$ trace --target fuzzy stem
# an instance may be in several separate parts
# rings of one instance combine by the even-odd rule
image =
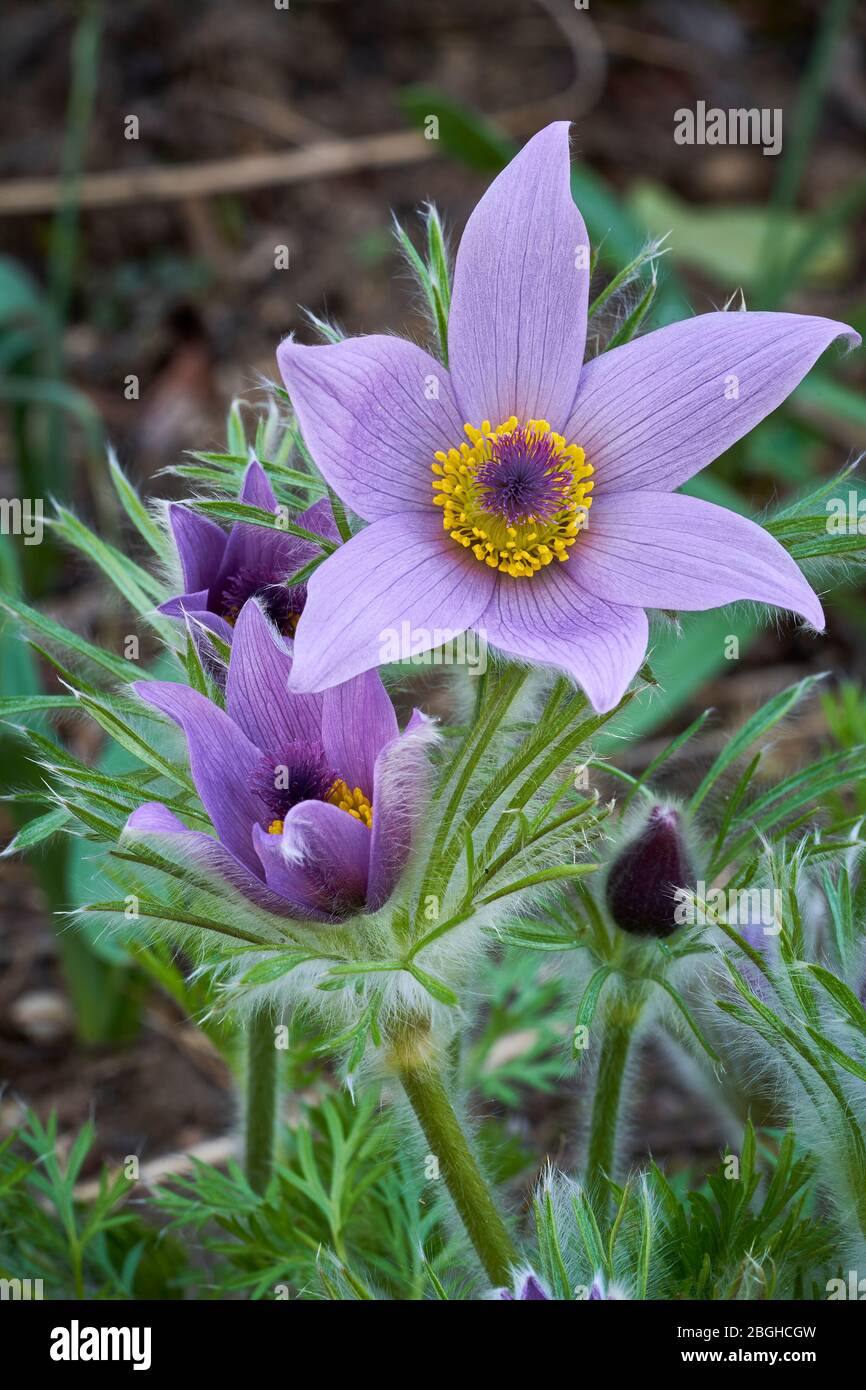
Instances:
[[[258,1193],[263,1193],[267,1187],[272,1171],[274,1147],[275,1113],[277,1093],[277,1055],[272,1019],[266,1011],[250,1019],[247,1035],[247,1079],[245,1125],[245,1169],[249,1184]]]
[[[601,1032],[599,1062],[595,1083],[586,1168],[586,1179],[590,1191],[597,1194],[596,1200],[599,1211],[606,1209],[607,1203],[603,1195],[605,1178],[615,1178],[614,1171],[624,1078],[636,1026],[642,1007],[642,999],[628,1000],[621,996],[608,1005]]]
[[[393,1058],[396,1071],[432,1153],[438,1160],[450,1194],[481,1263],[494,1286],[510,1286],[514,1267],[519,1263],[519,1257],[451,1103],[438,1067],[431,1059],[408,1056],[406,1050],[400,1048],[400,1053]]]

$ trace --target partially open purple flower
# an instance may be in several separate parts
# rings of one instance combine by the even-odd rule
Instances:
[[[522,1277],[517,1286],[517,1292],[513,1293],[507,1289],[498,1289],[498,1296],[500,1300],[509,1301],[551,1301],[549,1295],[545,1292],[536,1276],[530,1272]]]
[[[272,621],[284,635],[293,636],[307,597],[306,584],[287,586],[285,581],[320,553],[314,543],[282,531],[244,522],[235,523],[227,533],[205,516],[177,502],[169,507],[169,519],[181,566],[186,591],[160,605],[160,611],[172,617],[190,616],[230,643],[232,629],[245,602],[253,596],[259,599]],[[251,460],[245,474],[238,501],[274,513],[279,503],[259,461]],[[333,542],[340,539],[329,500],[322,499],[294,518],[298,525]]]
[[[657,806],[652,809],[641,831],[618,852],[609,869],[606,888],[606,902],[612,918],[623,931],[633,935],[663,938],[674,932],[678,927],[676,889],[692,887],[694,876],[683,837],[680,813],[672,808]]]
[[[834,338],[860,339],[851,328],[829,319],[778,313],[713,312],[662,328],[584,363],[589,279],[588,238],[570,191],[568,123],[558,121],[537,134],[493,183],[466,224],[456,264],[448,338],[450,371],[409,341],[375,335],[312,348],[284,341],[277,357],[307,442],[324,476],[355,512],[372,524],[327,558],[310,579],[307,604],[298,626],[294,688],[315,691],[376,665],[385,634],[401,633],[404,657],[430,649],[437,631],[474,629],[512,658],[560,667],[582,685],[597,710],[616,705],[644,658],[648,633],[645,609],[704,610],[747,598],[791,610],[821,629],[822,606],[786,550],[768,533],[738,514],[674,491],[777,408]]]
[[[151,802],[135,811],[126,824],[129,832],[179,835],[178,852],[208,875],[221,877],[270,911],[313,920],[340,920],[361,910],[376,910],[389,899],[410,851],[413,832],[424,806],[429,724],[417,711],[401,736],[390,700],[377,673],[371,672],[319,695],[291,695],[287,689],[292,660],[288,646],[269,623],[255,600],[246,602],[236,623],[226,690],[226,712],[190,687],[168,682],[136,682],[136,693],[179,725],[187,740],[192,777],[219,838],[190,830],[165,806]]]

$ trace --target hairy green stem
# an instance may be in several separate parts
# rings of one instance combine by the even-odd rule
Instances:
[[[250,1019],[247,1032],[247,1063],[245,1129],[245,1169],[249,1185],[258,1193],[264,1193],[272,1172],[274,1148],[275,1114],[277,1094],[277,1055],[272,1017],[266,1011]]]
[[[494,1286],[510,1286],[514,1267],[519,1263],[519,1256],[451,1103],[438,1066],[431,1059],[412,1056],[403,1048],[394,1057],[395,1069],[433,1156],[438,1160],[446,1185],[481,1263]]]
[[[595,1084],[586,1168],[586,1179],[590,1190],[596,1194],[603,1194],[605,1178],[613,1178],[624,1080],[639,1010],[619,999],[608,1008],[601,1032],[599,1061]],[[607,1204],[603,1196],[597,1195],[597,1205],[601,1211]]]

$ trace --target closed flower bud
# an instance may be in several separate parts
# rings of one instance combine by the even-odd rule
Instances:
[[[694,877],[683,836],[680,813],[673,808],[654,806],[641,831],[618,853],[609,870],[606,893],[607,906],[613,920],[622,930],[632,935],[663,938],[673,933],[679,925],[675,914],[677,905],[675,890],[693,885]]]

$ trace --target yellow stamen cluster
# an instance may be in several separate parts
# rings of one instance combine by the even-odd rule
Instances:
[[[364,824],[368,829],[372,829],[372,805],[369,799],[360,788],[350,789],[343,779],[337,778],[324,800],[336,806]],[[284,829],[284,821],[280,819],[273,819],[268,826],[268,834],[281,835]]]
[[[553,491],[561,493],[562,505],[550,518],[538,520],[530,517],[516,525],[491,512],[477,473],[491,459],[496,443],[521,428],[515,415],[493,429],[486,419],[480,430],[469,424],[463,425],[470,442],[434,454],[434,503],[443,508],[443,526],[455,542],[471,550],[477,560],[513,577],[530,577],[553,560],[566,561],[580,530],[586,526],[591,497],[593,467],[585,461],[584,449],[567,443],[546,421],[531,419],[522,427],[525,435],[546,436],[551,449],[551,463],[547,471]]]
[[[357,787],[352,790],[343,779],[338,778],[333,785],[326,800],[363,823],[368,829],[372,829],[372,805],[367,796]]]

